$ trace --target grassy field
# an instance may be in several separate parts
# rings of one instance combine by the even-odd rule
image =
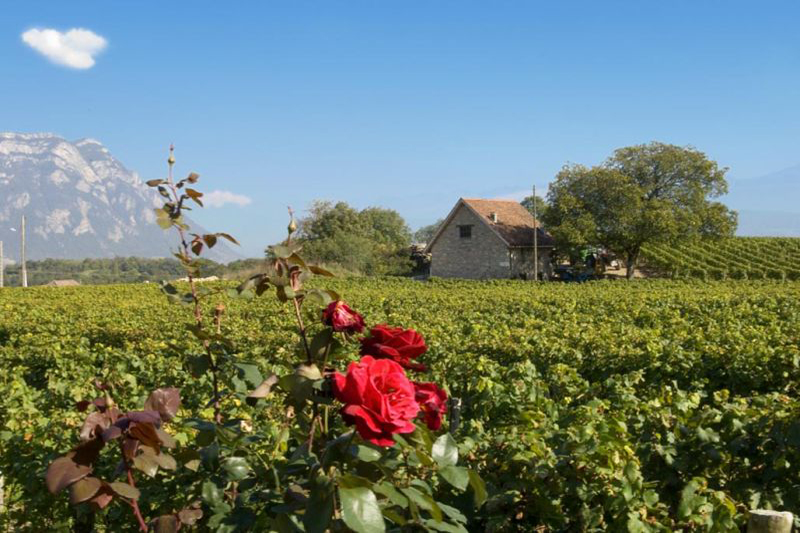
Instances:
[[[749,507],[800,510],[800,399],[800,282],[763,280],[707,282],[660,280],[537,285],[523,282],[419,282],[403,279],[348,279],[328,282],[372,324],[386,323],[418,329],[430,347],[425,359],[435,378],[465,403],[460,435],[472,444],[466,456],[488,481],[490,500],[471,520],[471,527],[494,530],[527,530],[540,525],[552,530],[655,530],[730,528],[742,525]],[[83,417],[73,409],[76,401],[91,398],[94,378],[111,381],[134,406],[154,387],[177,386],[184,390],[185,415],[202,413],[209,383],[186,372],[188,355],[198,348],[185,333],[190,317],[187,308],[169,304],[154,285],[116,285],[99,287],[0,289],[0,360],[4,368],[0,411],[5,425],[0,437],[0,469],[6,481],[2,525],[9,529],[68,528],[76,516],[64,499],[49,495],[42,484],[47,463],[74,444]],[[289,307],[269,298],[233,300],[219,294],[228,309],[223,322],[242,355],[258,363],[264,373],[283,370],[296,343]],[[119,512],[112,507],[103,518],[112,531]],[[269,413],[251,413],[243,406],[242,417],[269,417]],[[275,435],[262,435],[267,450]]]

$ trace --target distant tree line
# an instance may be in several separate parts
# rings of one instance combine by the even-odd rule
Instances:
[[[179,278],[185,275],[183,269],[177,260],[169,258],[116,257],[118,258],[95,258],[79,260],[55,259],[47,259],[27,262],[27,273],[29,285],[42,285],[54,280],[65,279],[73,279],[86,284],[138,283],[136,282],[168,280]],[[207,260],[201,260],[203,265],[203,276],[221,276],[232,268]],[[20,286],[20,264],[6,265],[5,286]]]
[[[308,211],[308,215],[300,220],[298,239],[303,243],[303,255],[317,263],[338,267],[349,273],[369,275],[409,275],[412,270],[409,249],[411,242],[411,232],[404,219],[395,210],[373,207],[358,210],[344,202],[314,201]]]

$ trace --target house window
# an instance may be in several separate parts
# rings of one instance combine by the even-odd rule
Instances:
[[[472,235],[472,225],[460,225],[458,226],[459,230],[459,235],[461,239],[470,239]]]

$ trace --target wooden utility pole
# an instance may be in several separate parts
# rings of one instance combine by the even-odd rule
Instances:
[[[23,215],[21,225],[21,277],[22,287],[28,287],[27,279],[26,258],[26,222],[25,215]]]
[[[537,212],[536,191],[535,183],[533,186],[533,206],[534,228],[534,271],[535,273],[534,280],[537,281],[539,280],[539,273],[538,250],[538,216]]]
[[[3,245],[3,241],[0,241],[0,288],[4,288],[4,262]]]

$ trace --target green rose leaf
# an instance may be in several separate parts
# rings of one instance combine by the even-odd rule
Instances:
[[[383,533],[385,529],[385,523],[375,495],[369,488],[363,487],[345,488],[339,487],[338,491],[342,509],[342,516],[345,523],[349,528],[358,533]]]
[[[420,491],[412,487],[402,488],[401,490],[408,498],[412,502],[422,509],[428,511],[433,519],[438,522],[441,522],[443,518],[443,514],[441,509],[436,502],[431,496]]]
[[[235,481],[239,481],[245,479],[248,475],[250,471],[250,467],[245,458],[239,457],[229,457],[223,461],[222,465],[228,475],[228,479]]]
[[[475,470],[468,470],[469,483],[473,490],[475,506],[478,507],[482,506],[488,496],[485,483]]]
[[[439,470],[439,475],[454,487],[462,491],[466,490],[466,489],[469,484],[469,470],[463,467],[453,466],[448,466]]]
[[[214,508],[223,502],[223,491],[217,485],[210,481],[208,481],[202,484],[202,492],[201,492],[203,500],[212,508]]]
[[[306,509],[303,519],[303,524],[307,533],[323,533],[327,531],[334,511],[334,485],[328,476],[321,475],[311,482],[310,494],[306,505]]]
[[[238,362],[234,365],[238,370],[239,379],[240,378],[247,382],[250,386],[255,387],[259,386],[264,380],[262,375],[257,365],[253,363],[242,362]]]
[[[379,460],[382,456],[381,452],[373,448],[363,445],[354,445],[350,447],[350,453],[355,457],[364,462],[373,462]]]
[[[447,433],[437,438],[432,447],[432,456],[439,466],[442,467],[452,466],[456,465],[458,458],[458,448],[456,443],[452,436],[448,433]]]

